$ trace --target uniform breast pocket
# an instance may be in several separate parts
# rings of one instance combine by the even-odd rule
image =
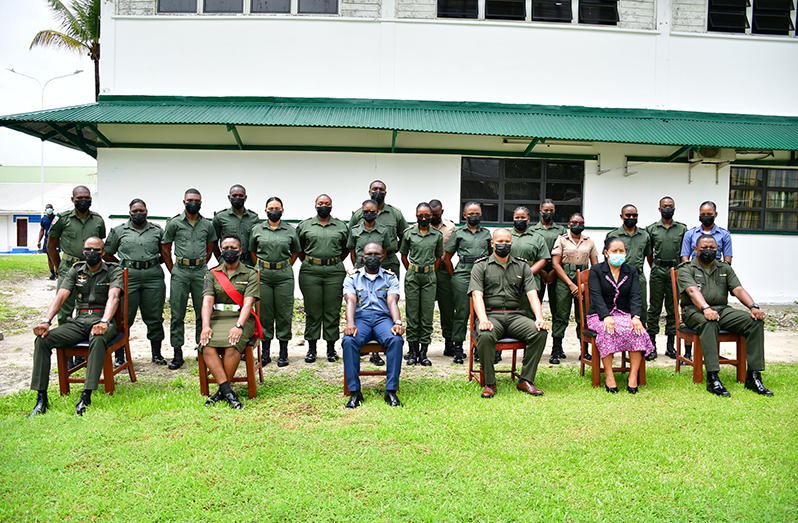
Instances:
[[[385,289],[378,289],[375,293],[376,297],[381,300],[386,299],[388,294],[388,290],[387,288]]]
[[[73,230],[65,229],[62,233],[61,238],[64,240],[75,240],[77,237],[77,232]]]
[[[96,284],[94,290],[93,294],[94,300],[101,303],[105,303],[107,300],[110,288],[110,285],[106,283],[99,283],[101,284]]]
[[[191,235],[190,231],[184,230],[178,230],[175,237],[177,241],[185,242],[190,241],[191,237]]]

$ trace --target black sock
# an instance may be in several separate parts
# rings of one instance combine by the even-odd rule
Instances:
[[[225,395],[229,393],[232,393],[232,390],[228,381],[225,381],[219,385],[219,389],[222,394]]]

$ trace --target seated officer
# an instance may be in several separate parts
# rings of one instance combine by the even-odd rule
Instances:
[[[546,341],[548,325],[544,319],[537,291],[537,284],[528,263],[523,259],[510,256],[513,235],[507,229],[498,229],[492,237],[493,254],[476,262],[471,272],[469,295],[473,296],[475,313],[479,321],[477,346],[482,370],[485,377],[485,386],[482,392],[482,398],[492,398],[496,392],[494,365],[495,346],[498,340],[508,336],[527,342],[522,368],[517,386],[518,390],[536,396],[543,395],[543,391],[534,386],[534,381],[537,369]],[[528,300],[535,317],[534,321],[521,310],[523,298]]]
[[[92,236],[85,241],[83,249],[83,261],[77,262],[67,272],[55,298],[49,307],[42,321],[32,330],[36,334],[31,389],[38,391],[36,406],[30,416],[45,413],[48,407],[47,393],[52,349],[73,346],[88,339],[89,348],[84,389],[76,406],[76,414],[82,416],[91,402],[91,392],[97,389],[108,342],[118,333],[114,317],[120,302],[123,286],[123,270],[116,264],[102,261],[105,252],[103,240]],[[51,321],[74,291],[76,317],[67,319],[65,323],[50,330]]]
[[[386,252],[378,243],[371,242],[364,247],[363,258],[364,267],[351,270],[345,279],[343,289],[346,305],[344,337],[342,343],[344,364],[348,388],[352,392],[346,408],[357,408],[363,401],[359,376],[360,364],[360,349],[364,344],[373,339],[386,348],[387,372],[385,402],[398,408],[401,404],[396,393],[398,387],[402,358],[404,328],[402,324],[398,303],[399,297],[399,279],[391,270],[380,268]]]
[[[719,330],[723,329],[745,336],[748,370],[744,387],[761,395],[772,396],[772,392],[763,385],[760,372],[765,368],[764,347],[764,313],[741,285],[730,264],[717,260],[717,242],[711,234],[704,234],[697,239],[695,247],[696,256],[690,261],[679,265],[678,286],[681,296],[681,305],[684,311],[682,317],[686,326],[697,332],[700,339],[707,376],[707,391],[720,396],[731,396],[718,377],[719,366],[718,345]],[[727,298],[730,293],[751,310],[749,314],[728,306]]]

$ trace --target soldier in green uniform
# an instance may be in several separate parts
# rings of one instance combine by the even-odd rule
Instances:
[[[433,329],[434,308],[436,291],[436,271],[443,255],[443,235],[430,225],[432,214],[429,203],[423,202],[416,207],[417,224],[404,231],[402,243],[400,249],[403,264],[407,272],[405,279],[405,299],[407,324],[406,337],[409,347],[408,365],[414,365],[418,362],[424,367],[432,364],[427,355]]]
[[[369,195],[371,199],[377,202],[377,213],[376,222],[387,229],[390,244],[388,246],[385,259],[382,265],[383,268],[392,270],[399,278],[399,262],[397,255],[403,232],[407,229],[408,224],[401,211],[397,208],[385,203],[387,188],[385,183],[379,180],[374,180],[369,187]],[[348,227],[353,228],[363,221],[363,208],[361,207],[353,212]]]
[[[84,389],[76,406],[76,414],[82,415],[90,404],[92,391],[97,389],[108,343],[118,333],[114,318],[123,290],[123,271],[117,264],[101,261],[105,251],[101,238],[91,237],[84,242],[83,253],[84,261],[74,263],[66,274],[54,300],[49,307],[43,319],[32,331],[36,334],[31,389],[37,391],[37,402],[30,416],[45,413],[48,407],[47,391],[49,380],[52,350],[71,346],[89,340],[89,352]],[[70,296],[74,297],[77,315],[50,331],[53,318]]]
[[[436,279],[436,299],[438,303],[441,330],[445,341],[443,355],[451,357],[454,355],[454,347],[452,339],[454,316],[454,302],[451,278],[444,263],[440,263],[437,270]],[[432,213],[431,226],[443,234],[443,244],[444,250],[451,235],[456,228],[454,222],[443,217],[444,210],[441,200],[433,199],[429,202]]]
[[[651,359],[656,359],[657,355],[655,338],[659,330],[659,320],[664,299],[666,313],[666,324],[667,346],[665,354],[671,358],[676,358],[675,345],[676,326],[674,306],[672,295],[671,268],[678,266],[681,248],[684,236],[687,231],[686,225],[674,220],[675,204],[673,198],[666,196],[659,201],[659,209],[662,219],[645,228],[650,237],[653,257],[650,261],[651,269],[649,287],[650,293],[647,330],[655,349],[652,353]]]
[[[363,250],[366,244],[373,242],[381,245],[383,249],[387,249],[392,241],[387,227],[377,221],[378,213],[378,204],[375,200],[370,199],[363,201],[362,208],[362,222],[353,226],[350,222],[350,228],[347,243],[347,247],[350,251],[350,258],[355,269],[363,268]]]
[[[129,208],[130,219],[126,223],[113,228],[110,232],[106,241],[106,251],[109,256],[118,255],[121,267],[129,269],[127,302],[129,325],[134,323],[137,310],[140,309],[142,320],[147,327],[147,337],[151,345],[152,362],[161,365],[167,364],[160,351],[164,338],[163,317],[166,289],[162,267],[161,248],[164,232],[162,228],[147,219],[147,208],[144,201],[138,198],[131,201]],[[115,352],[115,365],[119,366],[125,362],[124,348]]]
[[[639,274],[641,299],[642,303],[642,314],[641,321],[643,325],[647,325],[647,281],[644,272],[646,258],[650,263],[652,254],[651,239],[645,229],[637,227],[638,217],[638,210],[633,204],[623,205],[620,216],[623,221],[622,226],[608,233],[607,237],[618,237],[624,242],[627,252],[626,263],[636,267]],[[648,362],[652,359],[647,357]]]
[[[170,302],[171,314],[170,339],[175,355],[167,368],[174,370],[180,368],[184,362],[182,348],[185,332],[184,322],[189,295],[191,296],[196,318],[196,342],[199,344],[202,325],[199,311],[202,300],[202,293],[205,272],[217,238],[212,222],[199,214],[202,202],[201,195],[197,189],[192,188],[185,191],[183,203],[186,210],[168,221],[162,243],[162,257],[171,274],[170,289]],[[173,242],[175,247],[175,261],[172,263],[172,246]]]
[[[294,227],[282,221],[283,209],[282,199],[271,196],[266,203],[267,222],[257,225],[252,229],[248,247],[256,267],[260,269],[260,318],[263,329],[262,348],[262,364],[266,366],[271,360],[269,352],[271,341],[276,335],[279,345],[278,367],[288,366],[288,344],[292,337],[292,324],[294,304],[294,277],[293,264],[302,252],[298,236]]]
[[[492,253],[492,237],[490,231],[480,225],[482,214],[481,205],[475,202],[468,202],[464,207],[463,217],[466,221],[466,225],[458,228],[453,232],[445,248],[444,262],[448,273],[452,278],[452,285],[455,307],[452,338],[454,346],[453,362],[461,365],[464,361],[463,346],[468,328],[467,324],[469,319],[470,311],[470,303],[468,292],[471,270],[475,261]],[[451,260],[455,252],[459,258],[456,270],[453,268]]]
[[[248,250],[250,235],[253,227],[261,222],[257,213],[244,207],[247,197],[246,189],[241,185],[236,184],[229,189],[228,199],[232,207],[215,212],[212,222],[218,239],[227,233],[235,233],[240,237],[244,249],[239,260],[252,268],[254,263]],[[220,247],[214,243],[214,256],[220,261]]]
[[[206,401],[206,407],[225,399],[231,408],[240,410],[243,406],[237,394],[231,389],[230,385],[240,361],[240,354],[244,353],[247,344],[255,334],[260,334],[256,317],[252,312],[255,303],[258,299],[258,276],[256,271],[240,262],[240,256],[242,249],[240,237],[234,233],[225,233],[221,239],[220,255],[223,263],[204,274],[203,299],[201,313],[203,326],[198,349],[203,355],[207,366],[219,385],[217,393]],[[228,293],[220,281],[228,280],[232,287],[243,299],[241,306]]]
[[[536,396],[544,395],[534,384],[538,365],[545,346],[548,326],[543,317],[541,305],[537,296],[537,283],[527,263],[510,255],[513,243],[511,233],[505,229],[498,229],[493,236],[493,255],[479,260],[473,265],[468,292],[474,299],[475,315],[479,318],[477,348],[480,354],[481,367],[485,377],[482,397],[489,398],[495,396],[496,386],[493,355],[497,341],[504,337],[512,337],[527,342],[522,368],[517,386],[517,390]],[[534,320],[521,310],[522,301],[528,301],[533,312]]]
[[[317,215],[301,222],[296,228],[303,254],[299,256],[303,259],[299,275],[299,285],[303,295],[306,320],[304,336],[308,343],[308,350],[305,357],[307,363],[315,363],[317,355],[317,342],[323,330],[323,337],[327,344],[327,358],[330,363],[339,360],[335,348],[335,343],[339,338],[340,309],[343,297],[343,282],[346,276],[346,271],[342,262],[349,252],[347,248],[348,230],[346,224],[341,220],[330,216],[332,208],[332,200],[327,194],[321,194],[315,201]]]
[[[541,287],[541,280],[539,274],[550,258],[551,254],[542,235],[534,233],[529,229],[530,215],[528,208],[523,206],[519,206],[514,210],[513,217],[513,228],[511,229],[512,241],[512,250],[511,255],[515,258],[520,258],[526,260],[529,264],[536,281],[539,290]],[[528,305],[528,302],[524,301],[521,305],[525,312],[531,316],[532,312]]]
[[[677,283],[683,309],[683,321],[687,327],[696,331],[700,339],[707,379],[707,391],[720,396],[731,395],[718,378],[719,366],[719,333],[721,329],[743,335],[746,341],[747,373],[744,387],[766,397],[774,394],[762,384],[761,373],[765,367],[764,344],[764,313],[741,284],[730,264],[716,259],[718,250],[717,240],[710,234],[704,234],[697,239],[695,247],[696,256],[690,261],[680,264]],[[748,309],[749,313],[728,306],[728,296],[731,292]]]

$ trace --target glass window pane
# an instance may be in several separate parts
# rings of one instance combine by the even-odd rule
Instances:
[[[597,24],[606,25],[617,25],[618,17],[617,2],[614,0],[580,0],[579,5],[579,23]]]
[[[469,18],[476,19],[478,15],[478,4],[477,0],[438,0],[437,16],[441,18]]]
[[[798,231],[798,213],[783,213],[767,212],[765,216],[765,229],[770,230],[789,231],[794,232]]]
[[[252,0],[251,7],[251,13],[290,13],[290,0]]]
[[[505,199],[510,199],[527,201],[540,199],[540,183],[536,182],[528,182],[521,181],[517,182],[506,182],[504,187],[505,191],[504,195]]]
[[[734,229],[751,229],[756,230],[761,228],[760,222],[761,216],[761,212],[757,211],[740,211],[730,210],[729,221],[729,228]]]
[[[571,180],[583,182],[584,177],[584,166],[583,162],[570,162],[548,161],[546,167],[546,180]]]
[[[767,196],[767,207],[773,209],[798,209],[798,191],[768,191]]]
[[[158,0],[158,13],[197,13],[197,0]]]
[[[730,190],[729,205],[731,208],[738,207],[762,207],[762,202],[761,195],[762,191],[758,190],[741,190],[734,189]]]
[[[337,14],[338,8],[337,0],[299,0],[298,11],[299,13],[308,14]]]
[[[771,169],[768,173],[768,187],[781,187],[798,188],[798,170]]]
[[[731,179],[730,184],[733,186],[761,186],[764,179],[765,169],[739,168],[731,168]]]
[[[492,19],[519,20],[525,20],[526,15],[525,10],[525,2],[522,0],[486,0],[486,8],[485,19]]]
[[[538,160],[505,160],[505,178],[514,179],[540,180],[542,173],[542,161]]]
[[[485,181],[463,180],[461,184],[461,198],[464,200],[476,200],[491,199],[495,200],[499,198],[499,181]]]
[[[539,21],[566,22],[571,22],[572,19],[571,0],[532,0],[532,20]]]
[[[462,176],[472,178],[493,178],[498,179],[500,175],[500,164],[501,160],[495,159],[469,158],[463,158],[461,172]]]
[[[582,194],[582,188],[581,184],[549,183],[547,183],[545,197],[556,201],[581,202]]]
[[[554,222],[566,225],[573,213],[581,213],[581,205],[566,204],[568,205],[557,205],[555,209],[555,215]],[[586,225],[590,225],[589,221],[588,223],[589,218],[585,218]]]
[[[499,203],[481,203],[482,209],[482,221],[492,223],[499,223]],[[462,220],[462,216],[460,219]]]
[[[205,0],[203,9],[205,13],[243,13],[243,0]]]

